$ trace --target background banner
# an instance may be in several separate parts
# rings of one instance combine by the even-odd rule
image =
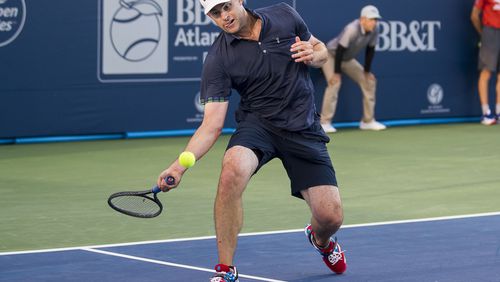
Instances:
[[[199,80],[204,56],[220,31],[204,14],[198,0],[104,0],[86,1],[40,0],[1,0],[0,8],[0,138],[121,133],[196,129],[203,118],[203,108],[199,103]],[[406,0],[397,1],[381,0],[366,1],[298,0],[291,1],[249,0],[246,6],[255,8],[285,1],[298,10],[315,36],[326,42],[337,35],[347,23],[358,17],[363,5],[375,4],[384,18],[379,24],[380,36],[372,68],[378,80],[376,116],[379,120],[442,118],[480,116],[480,109],[476,92],[478,38],[469,20],[473,2],[469,0],[414,1]],[[359,121],[362,115],[361,94],[357,86],[348,79],[344,79],[334,122]],[[325,81],[320,69],[310,69],[316,89],[317,107],[321,107]],[[225,127],[230,128],[235,126],[233,113],[238,103],[238,94],[232,96],[230,110]]]

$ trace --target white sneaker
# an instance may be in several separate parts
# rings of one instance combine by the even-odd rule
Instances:
[[[371,130],[378,131],[386,129],[386,127],[385,125],[381,123],[376,121],[377,120],[373,120],[370,122],[364,123],[366,122],[361,121],[360,124],[359,128],[363,130]]]
[[[325,132],[326,133],[333,133],[337,131],[331,124],[321,124],[321,126]]]
[[[493,125],[497,123],[497,117],[494,115],[492,114],[488,114],[490,115],[483,115],[481,119],[481,123],[484,125]]]

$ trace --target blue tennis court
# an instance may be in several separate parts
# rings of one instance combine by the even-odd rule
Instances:
[[[345,226],[338,234],[340,241],[347,253],[348,271],[343,275],[338,276],[330,273],[314,250],[310,247],[301,230],[290,230],[281,232],[245,234],[240,237],[236,261],[240,274],[240,281],[500,281],[500,212],[467,216]],[[78,247],[73,248],[20,252],[0,253],[0,281],[207,281],[216,259],[215,239],[210,237],[102,246]]]

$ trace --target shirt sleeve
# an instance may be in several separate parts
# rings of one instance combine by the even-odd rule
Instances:
[[[355,27],[351,26],[353,25],[350,25],[346,26],[340,37],[339,42],[339,44],[345,47],[346,49],[349,48],[350,43],[355,36],[356,32]]]
[[[231,94],[231,81],[229,76],[224,70],[221,60],[217,60],[216,56],[209,54],[206,58],[204,63],[201,80],[200,95],[200,101],[203,105],[210,102],[224,102],[228,101]]]
[[[379,31],[378,33],[378,28],[376,28],[373,32],[373,33],[372,37],[368,43],[368,46],[371,47],[375,47],[377,45],[378,35]]]
[[[345,53],[345,47],[340,44],[337,47],[335,54],[334,71],[336,73],[340,74],[341,72],[341,67],[344,51]]]
[[[365,58],[364,71],[368,73],[371,69],[371,65],[375,54],[375,47],[373,46],[367,46],[365,53]]]

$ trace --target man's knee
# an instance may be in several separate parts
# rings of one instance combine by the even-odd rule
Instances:
[[[334,77],[336,76],[332,76],[328,79],[327,84],[327,86],[330,87],[340,87],[341,83],[342,82]]]
[[[339,227],[342,225],[343,221],[343,215],[341,209],[337,209],[339,210],[335,210],[321,214],[316,218],[318,222],[319,223],[324,226]]]
[[[317,223],[325,227],[340,227],[343,221],[343,210],[340,195],[337,187],[325,185],[326,186],[321,186],[313,187],[309,189],[301,191],[304,198],[310,207],[313,217]]]
[[[372,79],[365,79],[362,86],[363,87],[370,93],[375,93],[376,88],[377,84],[376,80]]]
[[[342,225],[343,221],[343,211],[340,203],[335,203],[334,205],[327,208],[326,207],[322,209],[318,210],[314,216],[317,222],[321,225],[325,227],[335,228],[339,228]]]
[[[218,190],[219,193],[222,193],[228,195],[232,193],[234,193],[235,189],[231,188],[237,185],[238,181],[241,177],[242,173],[239,168],[234,162],[226,161],[225,161],[222,169],[219,181]]]
[[[227,151],[224,157],[218,188],[218,193],[222,193],[230,197],[240,197],[249,179],[258,163],[258,159],[253,152],[250,159],[244,155],[248,155],[248,149],[234,147]]]
[[[489,80],[491,76],[491,72],[488,70],[482,70],[480,73],[480,79],[483,80]]]

